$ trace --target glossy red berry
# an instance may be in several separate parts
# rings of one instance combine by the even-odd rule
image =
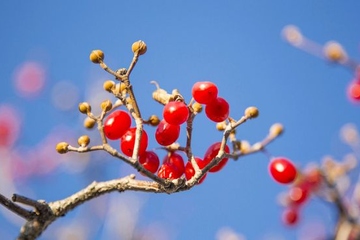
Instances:
[[[188,181],[189,180],[194,176],[195,172],[194,168],[191,162],[192,161],[188,161],[185,167],[185,177]],[[195,157],[195,160],[200,169],[203,169],[206,165],[204,161],[197,157]],[[207,174],[205,174],[198,182],[198,184],[201,184],[205,179]]]
[[[174,164],[177,168],[180,173],[183,174],[185,170],[184,162],[183,157],[179,154],[175,152],[170,152],[164,157],[163,162],[163,163],[168,162]]]
[[[180,125],[184,123],[188,119],[189,115],[189,111],[187,106],[184,102],[176,101],[171,101],[164,106],[163,113],[164,120],[170,124],[175,125]]]
[[[181,177],[183,173],[184,172],[180,172],[176,165],[170,162],[164,162],[160,167],[159,172],[158,170],[158,175],[160,178],[169,179],[177,179]]]
[[[356,80],[354,81],[353,81],[349,84],[347,92],[348,94],[349,99],[355,102],[360,102],[360,81]]]
[[[298,221],[298,209],[294,208],[289,208],[284,211],[282,215],[282,219],[285,225],[291,226],[295,225]]]
[[[168,123],[164,120],[162,120],[157,127],[155,134],[155,138],[158,143],[163,146],[167,146],[175,142],[178,138],[180,134],[180,126],[178,125],[173,125]]]
[[[215,122],[220,122],[224,121],[228,118],[229,114],[229,106],[228,102],[224,99],[220,97],[217,98],[206,105],[205,110],[206,116],[211,120]]]
[[[123,153],[127,156],[131,157],[133,153],[135,142],[136,132],[136,128],[131,128],[121,137],[120,146],[120,147]],[[148,138],[147,134],[145,130],[143,130],[140,142],[138,154],[139,156],[143,154],[145,152],[148,145]]]
[[[121,110],[118,110],[113,112],[105,119],[104,124],[104,133],[107,138],[111,140],[115,140],[121,138],[128,129],[130,128],[131,124],[131,119],[130,115],[126,112]]]
[[[145,169],[153,173],[156,173],[159,167],[160,163],[159,158],[155,152],[151,151],[145,151],[144,153],[139,156],[139,163],[142,164]]]
[[[270,162],[269,167],[269,171],[274,180],[280,183],[287,184],[292,182],[296,179],[297,171],[293,163],[289,160],[285,158],[281,157],[277,158],[275,158]]]
[[[216,99],[217,98],[218,90],[217,86],[214,83],[206,81],[202,81],[204,82],[197,82],[193,85],[192,90],[192,95],[196,102],[203,104],[207,104]]]
[[[215,158],[219,151],[220,150],[221,142],[216,142],[209,147],[206,152],[203,159],[204,163],[207,165],[210,163],[213,158]],[[223,158],[218,164],[212,167],[209,171],[210,172],[216,172],[221,170],[226,164],[228,160],[228,158]],[[229,153],[230,151],[229,147],[226,144],[224,149],[226,153]]]

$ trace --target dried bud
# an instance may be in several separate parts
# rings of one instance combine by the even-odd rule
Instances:
[[[68,148],[69,144],[65,142],[61,142],[57,144],[56,147],[56,151],[61,154],[63,154],[67,152],[68,152]]]
[[[104,90],[109,91],[107,92],[112,92],[113,88],[114,90],[115,84],[113,81],[109,80],[108,80],[104,82],[103,86]]]
[[[245,117],[252,119],[250,118],[256,118],[259,114],[259,112],[257,108],[255,107],[248,107],[245,111]]]
[[[158,126],[160,122],[160,119],[155,115],[151,115],[148,120],[147,122],[152,126]]]
[[[85,128],[92,129],[94,126],[96,122],[95,120],[89,117],[87,117],[84,121],[84,126]]]
[[[89,142],[90,144],[90,140],[89,136],[85,135],[82,136],[78,138],[78,142],[79,146],[84,147],[88,146]]]
[[[195,113],[199,113],[202,112],[203,108],[203,107],[200,103],[196,102],[192,105],[192,107]]]
[[[84,114],[86,114],[91,111],[91,107],[89,103],[85,102],[83,102],[79,104],[79,111]]]
[[[217,130],[222,131],[224,131],[226,127],[226,122],[224,121],[222,122],[220,122],[216,124],[216,126]]]
[[[173,97],[165,90],[160,88],[159,84],[155,81],[151,81],[150,83],[155,84],[156,88],[157,88],[152,94],[153,99],[162,104],[165,105],[169,102],[171,97]]]
[[[345,59],[346,57],[346,53],[340,44],[336,42],[332,41],[325,44],[323,49],[325,57],[332,61],[341,61]]]
[[[104,59],[104,55],[103,51],[99,50],[93,50],[90,55],[90,57],[89,57],[92,62],[97,64],[101,63]]]
[[[110,100],[106,100],[102,102],[101,105],[101,109],[106,112],[110,111],[112,108],[112,104]]]
[[[137,54],[142,55],[146,53],[147,49],[147,47],[144,41],[139,40],[139,41],[133,43],[132,46],[132,51],[135,53],[139,53]]]
[[[275,136],[277,136],[283,133],[283,125],[279,123],[277,123],[273,124],[270,128],[269,133],[270,131],[270,135]]]

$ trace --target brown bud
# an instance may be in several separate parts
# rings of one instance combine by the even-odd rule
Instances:
[[[110,111],[112,108],[112,104],[110,100],[106,100],[102,102],[101,105],[101,109],[106,112]]]
[[[92,129],[94,126],[96,122],[95,120],[89,117],[87,117],[84,121],[84,126],[85,128]]]
[[[203,108],[203,107],[200,103],[196,102],[192,105],[192,107],[195,113],[199,113],[202,112]]]
[[[68,148],[69,144],[65,142],[61,142],[57,144],[56,147],[56,151],[61,154],[63,154],[67,152],[68,152]]]
[[[146,53],[147,49],[147,47],[144,41],[139,40],[139,41],[133,43],[132,46],[132,51],[135,53],[139,53],[137,54],[142,55]]]
[[[160,124],[160,119],[155,115],[151,115],[148,120],[147,122],[152,126],[158,126],[159,122]]]
[[[83,102],[79,104],[79,111],[84,114],[86,114],[91,111],[91,107],[89,103],[85,102]]]
[[[101,63],[104,59],[104,55],[103,51],[99,50],[93,50],[90,55],[90,57],[89,57],[92,62],[97,64]]]
[[[109,80],[108,80],[104,82],[103,86],[104,90],[108,91],[109,92],[110,92],[114,89],[115,85],[115,83],[113,81]]]
[[[79,146],[84,147],[88,146],[89,142],[90,144],[90,140],[89,136],[85,135],[82,136],[78,138],[78,142]]]
[[[222,122],[220,122],[216,124],[216,126],[217,130],[222,131],[224,131],[226,127],[226,122],[224,121]]]
[[[250,118],[256,118],[259,114],[259,112],[257,108],[255,107],[248,107],[245,111],[245,117],[252,119]]]

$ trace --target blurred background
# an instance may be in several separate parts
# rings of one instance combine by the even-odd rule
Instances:
[[[359,58],[359,14],[360,2],[354,0],[345,2],[313,1],[200,1],[76,1],[7,1],[0,2],[2,11],[0,25],[1,37],[0,78],[0,192],[9,198],[14,193],[50,202],[64,198],[78,191],[94,181],[104,181],[121,177],[134,172],[130,167],[102,152],[87,154],[70,153],[60,156],[55,150],[56,143],[64,140],[75,146],[79,135],[89,134],[93,144],[100,143],[96,130],[86,130],[83,126],[84,116],[77,111],[78,102],[88,101],[92,104],[94,112],[99,112],[101,101],[114,98],[102,88],[103,81],[113,78],[98,66],[89,61],[89,54],[94,49],[104,50],[106,64],[114,69],[128,66],[132,58],[131,44],[140,39],[147,43],[148,51],[141,57],[132,74],[131,80],[143,116],[161,115],[163,107],[151,99],[151,94],[156,87],[149,82],[155,80],[167,91],[178,88],[188,102],[191,97],[191,86],[198,81],[208,80],[218,84],[219,94],[230,103],[230,116],[240,118],[247,106],[258,106],[261,116],[240,126],[237,131],[238,138],[254,143],[263,139],[273,123],[280,122],[285,126],[285,133],[266,148],[272,156],[286,156],[298,166],[303,167],[310,163],[320,163],[325,154],[340,159],[353,151],[338,134],[345,124],[352,123],[355,128],[360,126],[359,105],[349,101],[345,90],[354,77],[353,71],[325,60],[314,57],[289,45],[281,36],[282,29],[289,24],[296,25],[305,36],[321,44],[334,40],[342,44],[350,57]],[[301,209],[299,223],[292,227],[285,226],[281,221],[282,208],[277,201],[277,195],[288,188],[273,181],[268,172],[269,157],[259,153],[229,162],[222,171],[208,175],[204,183],[189,191],[168,195],[127,192],[109,194],[84,204],[50,226],[40,239],[222,239],[325,239],[333,233],[336,221],[336,211],[331,205],[314,198]],[[194,122],[193,153],[201,157],[209,145],[221,139],[222,134],[215,129],[215,125],[202,114]],[[15,239],[24,220],[0,206],[0,239]],[[154,129],[145,127],[151,139],[150,150],[158,147],[153,137]],[[113,146],[119,150],[119,141],[111,141]],[[184,145],[185,132],[178,141]],[[356,168],[351,178],[356,179],[358,173]],[[161,157],[164,151],[156,150]]]

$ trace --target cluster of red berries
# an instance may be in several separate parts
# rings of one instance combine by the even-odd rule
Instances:
[[[193,85],[192,90],[192,95],[195,100],[196,101],[201,104],[205,104],[205,113],[207,117],[211,120],[215,122],[220,122],[224,121],[228,118],[229,114],[229,104],[224,98],[218,97],[218,89],[216,85],[211,82],[205,81],[203,82],[198,82]]]
[[[305,173],[300,174],[294,165],[288,158],[279,157],[271,160],[269,167],[269,171],[274,180],[280,183],[285,184],[292,184],[290,187],[285,200],[286,208],[283,213],[282,217],[283,221],[286,225],[295,225],[298,221],[298,217],[300,208],[304,205],[312,193],[317,190],[320,185],[321,181],[321,175],[317,169],[313,169]]]
[[[158,155],[153,151],[147,151],[148,141],[148,135],[143,129],[138,151],[139,161],[145,169],[153,173],[157,173],[159,177],[166,179],[175,179],[180,178],[184,173],[187,180],[191,179],[195,173],[194,167],[190,161],[185,164],[182,156],[177,152],[168,152],[161,164]],[[158,143],[163,146],[167,146],[172,144],[178,139],[180,132],[180,126],[188,120],[190,113],[189,108],[181,98],[175,101],[170,101],[164,106],[163,113],[163,118],[158,125],[155,132],[155,138]],[[116,140],[120,139],[120,150],[127,156],[131,157],[133,154],[136,136],[136,128],[131,126],[132,121],[130,115],[125,111],[121,110],[117,110],[108,115],[104,122],[103,130],[106,137],[111,140]],[[195,101],[201,104],[205,104],[205,111],[208,118],[216,122],[221,122],[227,119],[229,114],[229,104],[222,98],[218,96],[218,88],[213,82],[196,82],[192,89],[192,95]],[[212,161],[217,155],[221,146],[221,142],[216,142],[208,148],[203,158],[195,157],[195,161],[201,170]],[[220,171],[224,167],[229,158],[223,158],[218,164],[212,167],[209,171],[214,172]],[[230,152],[229,148],[226,144],[225,149],[226,154]],[[200,179],[199,183],[203,182],[206,175]]]

